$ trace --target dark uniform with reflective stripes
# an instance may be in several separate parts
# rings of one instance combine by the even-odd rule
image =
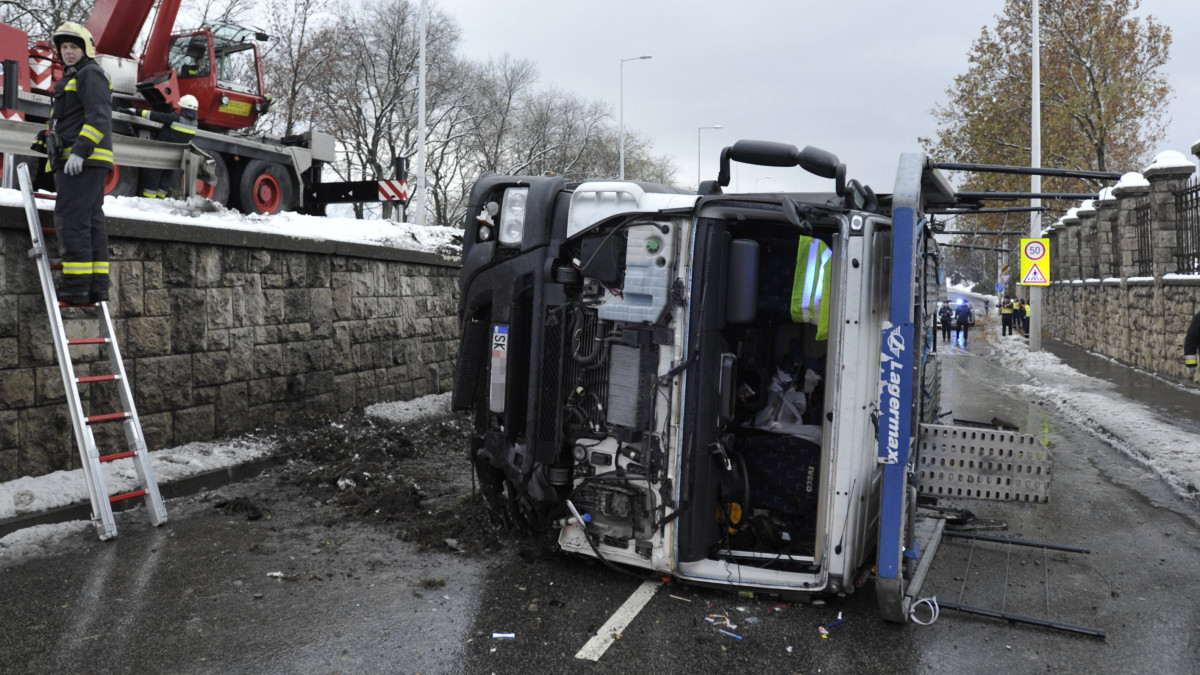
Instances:
[[[183,108],[180,113],[142,110],[139,114],[144,118],[163,125],[157,136],[158,141],[183,144],[190,142],[194,139],[198,123],[196,111]],[[176,180],[177,171],[143,168],[141,174],[142,196],[150,198],[164,198],[169,194],[172,187],[178,187]]]
[[[1184,343],[1185,361],[1185,366],[1194,371],[1197,366],[1197,352],[1200,347],[1200,312],[1194,315],[1186,334]]]
[[[67,67],[62,78],[55,84],[49,125],[61,141],[62,149],[57,157],[47,158],[53,171],[56,188],[55,224],[63,263],[63,281],[58,291],[60,300],[77,303],[107,300],[109,287],[108,241],[103,207],[105,180],[114,165],[111,124],[111,83],[109,77],[95,61],[85,56],[73,66]],[[63,169],[71,154],[82,156],[84,169],[79,175],[70,176]]]
[[[970,323],[973,319],[973,309],[965,302],[958,306],[955,312],[957,320],[957,330],[964,346],[967,344]]]

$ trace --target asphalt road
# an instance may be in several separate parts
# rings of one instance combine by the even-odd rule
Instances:
[[[941,346],[945,399],[958,419],[1004,418],[1046,438],[1056,458],[1050,504],[962,503],[979,517],[1008,523],[998,534],[1089,548],[1087,555],[945,541],[923,595],[1103,629],[1106,640],[943,610],[933,625],[892,625],[879,620],[871,588],[817,605],[663,583],[597,662],[574,656],[642,583],[588,559],[567,557],[525,540],[495,556],[471,558],[416,549],[380,527],[343,522],[330,505],[316,504],[294,488],[278,488],[269,474],[204,495],[170,501],[171,521],[159,529],[146,526],[141,510],[119,514],[120,538],[98,543],[89,527],[18,561],[0,561],[0,672],[323,673],[897,673],[1028,672],[1195,673],[1200,656],[1200,508],[1171,494],[1154,475],[1054,414],[1046,402],[1017,400],[1003,391],[1012,376],[987,355],[989,335],[979,329],[968,348]],[[215,502],[243,495],[269,510],[270,519],[251,520],[213,508]],[[726,614],[740,640],[721,633],[705,617]]]

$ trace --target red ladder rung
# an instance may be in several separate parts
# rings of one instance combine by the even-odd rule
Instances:
[[[56,199],[56,193],[36,192],[33,195],[37,198],[48,199],[52,200]]]
[[[127,418],[130,415],[124,411],[118,411],[118,412],[87,416],[84,420],[90,424]]]
[[[114,461],[120,459],[135,456],[135,451],[125,451],[127,452],[116,453],[99,457],[98,460],[102,462]]]
[[[61,271],[62,269],[62,264],[60,263],[52,263],[49,268],[53,271]]]
[[[81,303],[73,303],[65,302],[60,300],[58,304],[61,307],[93,307],[97,304],[93,302]]]
[[[119,378],[114,374],[106,374],[102,375],[83,376],[77,378],[77,383],[88,383],[108,381],[113,381]]]
[[[146,490],[142,489],[138,489],[127,493],[117,494],[109,497],[110,504],[123,500],[146,495]]]
[[[108,338],[98,337],[92,337],[88,338],[69,338],[67,341],[68,345],[104,344],[109,342]]]
[[[44,227],[44,226],[40,228],[44,234],[55,234],[56,232],[56,228],[52,227]]]

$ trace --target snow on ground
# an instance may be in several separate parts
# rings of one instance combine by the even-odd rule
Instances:
[[[430,252],[454,258],[461,254],[461,230],[453,227],[422,225],[376,220],[311,216],[288,212],[271,215],[245,215],[200,197],[183,200],[172,199],[154,200],[137,197],[109,197],[105,198],[104,211],[107,217],[145,220],[191,226],[270,233],[309,239],[371,244],[407,250]],[[22,195],[18,190],[0,188],[0,206],[23,207]],[[51,200],[37,199],[39,208],[52,210],[54,205]]]
[[[274,452],[274,444],[248,436],[223,441],[199,442],[151,452],[154,472],[159,483],[164,484],[202,473],[246,463],[266,456]],[[88,501],[87,485],[81,469],[33,477],[23,477],[0,485],[0,521],[17,516]],[[366,416],[398,424],[408,424],[448,414],[451,394],[447,393],[427,396],[404,402],[392,402],[373,405],[366,409]],[[0,555],[6,557],[9,552],[24,550],[34,542],[34,546],[48,545],[47,538],[56,540],[90,524],[79,521],[73,524],[35,527],[20,530],[0,539]],[[122,459],[102,465],[108,490],[113,494],[138,488],[136,473],[131,459]]]
[[[251,461],[269,455],[274,447],[270,444],[246,438],[238,438],[233,440],[191,443],[173,448],[151,452],[153,470],[159,483],[164,484],[194,475]],[[36,477],[26,476],[0,485],[0,520],[89,500],[86,482],[80,469],[59,471]],[[104,480],[110,493],[128,492],[139,487],[132,457],[103,464]]]
[[[1044,401],[1055,407],[1082,429],[1106,442],[1155,471],[1180,495],[1195,498],[1200,484],[1200,436],[1169,424],[1154,409],[1116,394],[1108,382],[1080,373],[1047,351],[1030,352],[1026,341],[1019,338],[1001,337],[998,320],[989,326],[993,344],[1007,367],[1027,375],[1028,383],[1017,386],[1016,391],[1024,398]],[[948,291],[978,298],[990,298],[994,308],[997,297],[976,294],[964,286],[951,286]],[[1177,386],[1181,396],[1198,396],[1197,392],[1164,381],[1164,386]]]
[[[369,417],[380,419],[396,424],[403,425],[448,414],[450,410],[451,393],[447,392],[442,394],[430,395],[410,401],[390,402],[376,404],[369,406],[365,409],[365,414]]]

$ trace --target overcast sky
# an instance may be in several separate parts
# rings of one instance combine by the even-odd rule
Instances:
[[[930,111],[957,74],[966,71],[966,54],[984,26],[992,26],[1004,0],[747,0],[740,2],[705,0],[608,0],[600,3],[570,0],[430,0],[455,17],[462,30],[462,53],[480,61],[506,54],[536,63],[544,86],[556,86],[588,99],[609,101],[615,123],[619,112],[621,59],[651,54],[652,59],[624,63],[624,126],[651,139],[655,151],[675,158],[679,184],[696,184],[698,140],[704,179],[716,178],[719,149],[741,138],[752,138],[815,146],[834,152],[848,167],[848,174],[883,192],[891,192],[900,153],[919,151],[918,137],[931,135],[935,129]],[[1194,0],[1143,0],[1141,11],[1172,27],[1174,42],[1167,74],[1176,92],[1165,149],[1179,150],[1192,159],[1189,148],[1200,136],[1200,14]],[[735,165],[734,175],[742,191],[829,189],[830,181],[809,176],[801,170]],[[719,124],[724,129],[699,131],[699,127]]]

